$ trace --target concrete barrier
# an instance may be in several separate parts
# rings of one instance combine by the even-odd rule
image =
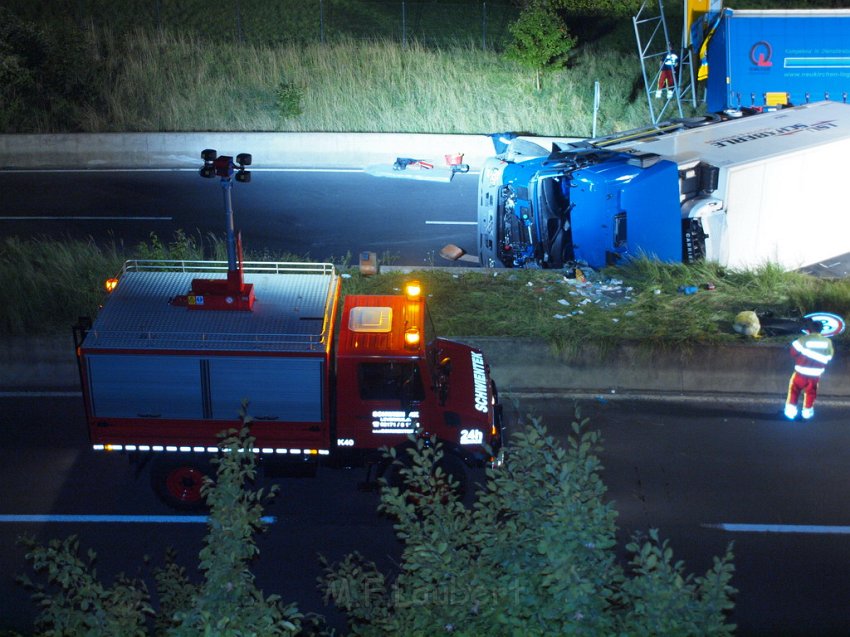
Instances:
[[[639,345],[623,345],[615,350],[601,354],[592,347],[571,355],[557,353],[547,344],[537,339],[511,339],[480,337],[469,337],[461,340],[481,348],[491,364],[493,377],[499,387],[507,391],[543,391],[570,390],[585,392],[663,392],[689,394],[785,395],[793,365],[787,346],[779,344],[747,344],[727,346],[707,346],[689,350],[650,351]],[[838,356],[831,364],[819,389],[821,396],[844,399],[850,398],[850,366],[846,357]]]
[[[206,132],[202,133],[90,133],[44,135],[0,135],[0,170],[19,169],[52,169],[173,168],[195,168],[201,166],[200,153],[204,148],[213,148],[223,154],[251,153],[255,168],[310,167],[361,169],[374,164],[392,164],[398,156],[424,159],[442,165],[446,154],[463,153],[465,163],[476,169],[495,151],[489,135],[333,133],[234,133]]]
[[[786,346],[762,344],[721,347],[704,347],[690,351],[650,352],[639,346],[623,346],[602,356],[591,348],[570,356],[556,353],[546,342],[535,339],[510,339],[491,337],[467,337],[457,339],[483,349],[490,364],[493,377],[499,387],[506,392],[553,391],[600,392],[661,392],[690,394],[785,395],[792,363]],[[48,337],[0,338],[0,391],[28,390],[34,388],[76,390],[80,386],[71,333]],[[831,365],[819,389],[823,398],[850,399],[850,365],[846,357],[838,357]]]
[[[55,389],[60,390],[79,389],[79,375],[77,367],[72,333],[69,329],[67,334],[54,336],[36,336],[6,337],[0,338],[0,356],[3,360],[0,364],[0,391],[12,391],[38,389]]]

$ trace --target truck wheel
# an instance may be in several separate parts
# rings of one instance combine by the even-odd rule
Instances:
[[[715,114],[710,114],[712,115],[682,118],[673,121],[681,122],[686,129],[697,128],[720,121],[720,117]]]
[[[185,459],[157,458],[153,464],[151,471],[152,486],[155,492],[163,502],[172,508],[185,511],[205,509],[206,504],[201,492],[201,488],[204,483],[205,478],[211,474],[209,463],[191,459]]]

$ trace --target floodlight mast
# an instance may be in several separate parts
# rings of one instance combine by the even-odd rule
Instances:
[[[253,285],[244,283],[242,257],[241,236],[236,235],[231,193],[233,179],[240,182],[250,182],[251,173],[244,168],[251,165],[252,158],[250,154],[244,153],[237,154],[235,163],[232,156],[218,155],[215,149],[205,149],[201,154],[204,164],[200,171],[200,175],[206,178],[219,177],[223,195],[226,216],[225,220],[227,259],[228,267],[226,279],[193,279],[189,294],[172,298],[172,304],[186,306],[190,309],[223,310],[251,310],[255,299]]]
[[[222,188],[226,215],[226,242],[229,271],[237,269],[237,257],[236,240],[231,192],[233,177],[242,182],[249,182],[251,173],[244,168],[251,164],[251,155],[244,153],[237,155],[235,164],[232,157],[224,155],[218,157],[215,149],[207,149],[202,152],[204,164],[200,171],[202,177],[209,178],[216,176],[220,177],[220,183]]]

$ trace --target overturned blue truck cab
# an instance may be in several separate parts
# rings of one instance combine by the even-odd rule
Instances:
[[[565,149],[556,146],[548,155],[523,159],[517,156],[503,161],[489,161],[482,172],[479,190],[479,254],[485,267],[537,267],[560,268],[572,262],[584,262],[596,266],[616,264],[623,259],[646,253],[665,261],[692,261],[704,257],[704,233],[701,217],[682,219],[679,191],[680,174],[677,164],[652,153],[615,151],[580,143]],[[711,189],[711,171],[703,170],[700,175],[708,182],[693,184],[697,189]]]

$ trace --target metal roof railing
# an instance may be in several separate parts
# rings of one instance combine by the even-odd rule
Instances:
[[[202,273],[226,273],[228,269],[228,261],[178,260],[128,260],[123,265],[122,272],[143,272],[160,271]],[[328,263],[292,262],[272,262],[252,261],[242,263],[243,272],[250,273],[281,274],[285,273],[335,275],[335,265]]]

